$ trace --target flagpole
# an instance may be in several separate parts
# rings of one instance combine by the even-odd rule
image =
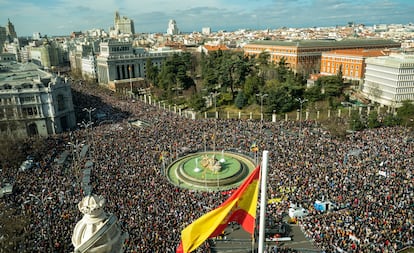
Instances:
[[[265,220],[266,208],[267,200],[266,195],[267,187],[266,186],[267,178],[268,154],[268,150],[264,150],[263,153],[262,163],[261,170],[261,189],[260,206],[260,210],[259,231],[258,252],[259,253],[264,253],[265,231]]]

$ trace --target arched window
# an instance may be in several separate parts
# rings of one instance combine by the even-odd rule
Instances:
[[[27,128],[27,132],[29,136],[34,136],[38,135],[38,131],[37,126],[35,123],[32,123],[28,125]]]

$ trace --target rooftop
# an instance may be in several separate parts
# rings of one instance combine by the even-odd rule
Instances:
[[[321,47],[344,46],[368,45],[395,45],[395,47],[399,47],[401,44],[392,40],[368,39],[346,39],[344,40],[300,40],[290,41],[268,40],[263,40],[250,42],[249,44],[261,45],[280,46],[295,46],[299,48],[312,47]]]
[[[335,50],[327,52],[324,52],[323,55],[336,55],[341,56],[339,55],[366,57],[373,57],[389,55],[389,51],[390,50],[386,51],[382,49],[349,49],[343,50],[345,49],[338,49],[340,50]]]
[[[32,81],[37,80],[35,83],[41,84],[40,80],[49,78],[53,75],[45,71],[41,70],[39,66],[33,63],[20,63],[12,61],[8,62],[0,62],[0,89],[5,88],[6,86],[10,88],[15,87],[20,87],[29,88],[33,86],[34,82]]]

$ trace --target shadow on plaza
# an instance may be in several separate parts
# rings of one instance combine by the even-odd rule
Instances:
[[[257,240],[259,239],[257,235],[255,243],[252,242],[251,235],[243,230],[241,227],[233,228],[229,225],[224,232],[223,237],[218,238],[210,241],[212,253],[256,253],[258,246]],[[264,245],[274,250],[268,252],[307,252],[311,253],[322,252],[319,249],[312,245],[312,244],[304,235],[301,230],[299,226],[294,224],[286,224],[286,236],[291,237],[291,241],[282,242],[266,241]],[[278,250],[274,251],[276,247]]]
[[[93,115],[93,121],[99,123],[103,123],[108,122],[113,123],[117,123],[131,116],[130,112],[123,110],[105,102],[100,97],[84,93],[75,89],[72,89],[72,98],[77,122],[88,121],[89,114],[83,110],[86,108],[97,108]],[[120,103],[130,103],[130,101],[126,100],[120,100]],[[107,94],[110,96],[114,96],[114,94]]]

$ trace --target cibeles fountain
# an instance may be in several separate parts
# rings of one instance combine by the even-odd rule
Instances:
[[[113,214],[107,214],[104,210],[105,200],[102,196],[90,195],[83,198],[81,202],[77,204],[79,209],[84,215],[83,217],[75,226],[72,237],[72,243],[74,246],[74,253],[123,253],[123,245],[129,234],[122,232],[122,231],[117,219]]]
[[[215,191],[232,189],[239,186],[243,181],[255,168],[255,162],[248,156],[238,152],[223,151],[208,151],[192,153],[173,161],[166,167],[164,172],[170,182],[178,187],[196,190],[207,191]]]

